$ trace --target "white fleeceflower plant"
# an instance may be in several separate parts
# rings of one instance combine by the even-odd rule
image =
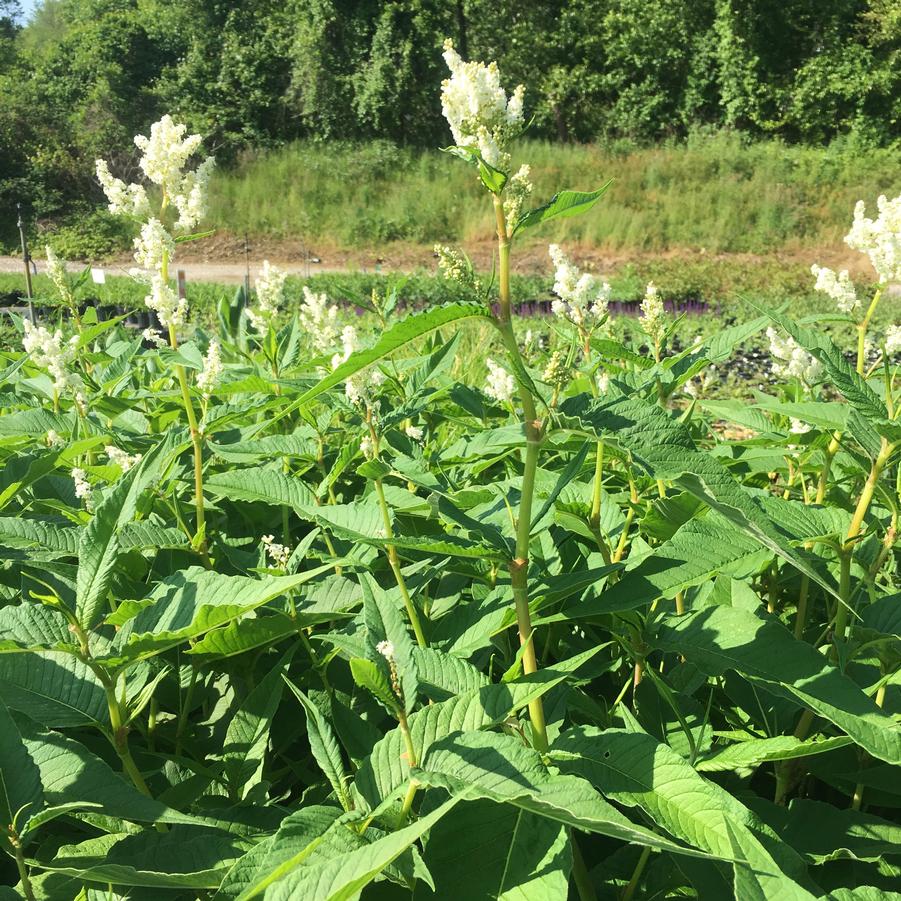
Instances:
[[[484,388],[484,393],[499,403],[507,403],[512,399],[516,385],[514,377],[499,365],[490,357],[486,361],[488,372]]]
[[[275,541],[274,536],[270,534],[262,536],[261,541],[270,560],[275,567],[283,570],[287,567],[292,551],[290,547],[282,544]]]
[[[607,282],[602,282],[589,273],[582,273],[568,258],[558,245],[552,243],[549,247],[549,254],[555,266],[555,278],[553,290],[559,297],[552,302],[552,311],[556,315],[569,320],[583,333],[590,334],[604,318],[607,314],[611,288]]]
[[[150,294],[144,299],[148,308],[155,311],[163,325],[172,329],[184,323],[187,313],[186,301],[177,297],[168,285],[168,268],[174,257],[175,242],[171,231],[186,232],[192,230],[205,214],[207,188],[215,160],[209,157],[193,170],[185,172],[188,159],[200,148],[201,135],[185,135],[186,125],[176,123],[166,114],[160,121],[152,125],[149,136],[137,135],[133,141],[142,152],[140,166],[148,180],[161,188],[162,198],[157,216],[150,216],[150,206],[145,188],[136,184],[127,185],[112,175],[105,161],[96,160],[97,176],[106,194],[110,211],[117,214],[148,217],[134,243],[134,258],[140,269],[132,275],[151,286]],[[179,214],[170,230],[163,221],[168,206]]]
[[[380,655],[389,660],[393,658],[395,654],[395,647],[390,640],[384,640],[377,643],[376,648],[377,651]]]
[[[56,391],[62,391],[71,388],[75,391],[81,384],[81,380],[70,368],[75,358],[75,354],[79,339],[74,335],[67,343],[63,338],[61,330],[56,329],[53,333],[43,326],[35,326],[27,317],[23,322],[24,333],[23,340],[23,348],[37,366],[46,369],[53,380],[53,386]]]
[[[140,166],[149,180],[162,188],[167,195],[171,198],[178,194],[182,184],[183,170],[188,160],[200,147],[203,138],[198,134],[184,136],[187,129],[186,125],[176,123],[168,114],[152,125],[149,136],[138,135],[134,139],[134,143],[142,152]]]
[[[878,217],[870,220],[865,214],[866,208],[864,201],[859,201],[855,207],[853,224],[844,241],[852,248],[866,254],[869,258],[881,284],[901,280],[901,195],[891,200],[882,194],[877,200]]]
[[[815,264],[810,267],[812,273],[816,279],[815,290],[823,292],[834,300],[838,309],[844,313],[851,313],[859,306],[860,302],[853,284],[850,279],[848,270],[842,270],[838,273],[826,267],[821,267]]]
[[[151,291],[145,298],[145,305],[150,309],[156,312],[160,322],[166,328],[177,328],[184,324],[187,314],[187,303],[185,299],[178,296],[158,272],[151,277]]]
[[[72,305],[74,301],[69,281],[66,262],[60,259],[48,244],[45,248],[47,260],[47,274],[62,299],[68,304]]]
[[[660,299],[657,287],[653,282],[649,282],[646,288],[646,292],[641,304],[641,326],[644,331],[656,344],[661,340],[664,330],[664,308],[663,303]]]
[[[196,227],[206,214],[209,181],[215,166],[215,157],[209,157],[197,166],[196,170],[187,172],[184,176],[178,190],[172,195],[172,201],[180,216],[175,224],[176,230],[186,232]]]
[[[71,470],[71,474],[74,484],[76,498],[85,502],[86,509],[90,512],[92,508],[91,497],[91,486],[83,469],[75,467]]]
[[[221,359],[219,342],[215,339],[211,339],[205,356],[203,360],[203,370],[197,375],[196,383],[204,398],[208,399],[214,391],[221,377],[223,370],[223,365]]]
[[[253,327],[259,332],[266,331],[276,315],[284,299],[284,289],[287,273],[275,266],[270,264],[268,260],[264,260],[260,276],[255,281],[255,288],[257,300],[257,305],[255,309],[247,308],[247,314]]]
[[[894,324],[888,327],[885,337],[885,349],[887,354],[895,354],[901,351],[901,325]]]
[[[99,159],[95,161],[96,175],[107,198],[109,212],[116,215],[127,215],[141,217],[148,215],[150,210],[149,201],[144,186],[134,183],[128,184],[112,175],[105,160]]]
[[[531,170],[529,165],[525,164],[508,180],[505,189],[503,206],[505,218],[507,225],[507,234],[512,237],[512,233],[526,200],[532,193],[533,185],[530,179]]]
[[[506,149],[510,140],[522,132],[524,87],[520,84],[508,98],[500,83],[500,74],[496,63],[464,62],[454,48],[453,43],[449,38],[444,44],[443,56],[452,76],[443,81],[441,94],[442,112],[449,123],[456,146],[477,148],[483,160],[495,168],[506,170],[510,164]]]
[[[331,369],[333,370],[346,361],[358,347],[358,341],[356,329],[352,325],[348,325],[343,328],[340,336],[341,340],[342,350],[331,357]]]
[[[786,378],[796,378],[808,384],[817,382],[821,369],[819,362],[802,348],[790,337],[783,337],[773,327],[769,327],[766,333],[770,343],[770,352],[773,358],[772,364],[774,373],[777,377]]]
[[[111,464],[119,466],[123,472],[127,472],[143,458],[141,454],[131,455],[117,447],[112,445],[107,445],[104,449],[107,456]]]
[[[303,301],[299,310],[299,316],[300,324],[306,332],[314,350],[321,355],[333,350],[340,332],[337,319],[338,309],[336,305],[329,304],[328,297],[324,292],[319,294],[313,292],[305,285],[303,291]]]
[[[172,235],[168,232],[159,219],[151,217],[141,228],[140,235],[134,239],[134,258],[140,268],[151,272],[160,270],[164,259],[171,259],[174,254],[175,243]]]

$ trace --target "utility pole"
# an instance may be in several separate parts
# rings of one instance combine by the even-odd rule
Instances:
[[[17,226],[19,230],[23,261],[25,269],[26,287],[26,293],[28,300],[28,310],[29,318],[33,323],[35,319],[33,300],[33,291],[31,273],[31,259],[28,248],[23,219],[22,218],[21,205],[17,202]]]

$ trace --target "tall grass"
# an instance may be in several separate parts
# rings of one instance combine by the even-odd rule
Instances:
[[[856,201],[901,191],[901,149],[864,151],[841,144],[823,148],[791,146],[776,141],[748,142],[735,133],[697,135],[685,143],[645,148],[625,148],[528,142],[521,146],[517,161],[532,165],[536,200],[548,199],[554,184],[587,190],[614,176],[615,186],[591,215],[563,221],[542,230],[542,240],[562,240],[619,251],[701,248],[714,252],[765,252],[840,245]],[[302,143],[246,156],[239,166],[216,176],[210,221],[227,223],[230,231],[286,237],[302,236],[343,245],[376,245],[390,241],[475,241],[489,237],[493,223],[486,204],[472,202],[484,192],[470,167],[438,151],[421,153],[379,142],[360,145]]]

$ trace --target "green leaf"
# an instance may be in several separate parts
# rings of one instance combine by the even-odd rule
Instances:
[[[563,610],[569,619],[590,617],[606,613],[636,609],[660,597],[670,599],[685,588],[711,580],[718,574],[744,563],[759,564],[768,556],[759,543],[734,527],[726,520],[714,514],[690,521],[676,532],[673,537],[627,568],[618,581],[593,598],[578,601]]]
[[[47,810],[29,823],[29,829],[37,828],[36,820],[42,816],[45,822],[55,811],[66,812],[71,809],[93,810],[109,816],[140,823],[198,823],[197,818],[177,811],[166,805],[143,794],[105,762],[75,740],[62,734],[44,729],[23,717],[17,719],[22,738],[40,774]]]
[[[369,575],[364,573],[359,578],[364,597],[364,620],[366,627],[368,656],[379,668],[385,677],[390,679],[392,674],[389,663],[393,664],[406,712],[410,713],[415,706],[418,693],[418,681],[413,642],[410,637],[405,620],[389,594],[382,589]],[[385,642],[393,648],[393,653],[390,661],[378,651],[378,646]]]
[[[101,502],[92,519],[81,535],[78,554],[79,563],[77,581],[76,613],[83,628],[90,629],[95,625],[107,603],[107,595],[120,548],[119,531],[135,514],[139,497],[147,486],[158,480],[162,471],[168,463],[175,442],[171,433],[134,467],[123,475]]]
[[[342,812],[338,808],[315,805],[308,805],[284,818],[274,836],[256,846],[234,864],[214,896],[213,901],[244,901],[261,895],[267,887],[289,873],[293,869],[317,859],[317,849],[330,847],[326,837],[337,824]]]
[[[291,576],[264,576],[258,579],[244,576],[231,576],[195,567],[173,574],[160,582],[146,601],[123,603],[112,619],[119,623],[124,623],[108,653],[94,655],[108,665],[115,665],[152,656],[189,639],[193,639],[241,616],[273,599],[283,595],[333,569],[333,565],[329,564]]]
[[[223,773],[230,796],[237,801],[245,798],[250,790],[261,782],[272,720],[281,700],[285,670],[296,650],[296,645],[288,649],[269,672],[243,700],[228,725],[222,754],[224,763]]]
[[[789,631],[775,619],[760,619],[748,610],[719,606],[700,610],[678,618],[668,617],[659,627],[653,645],[660,649],[679,653],[710,675],[720,675],[731,669],[763,683],[768,691],[794,700],[808,707],[844,730],[853,740],[879,759],[896,764],[901,763],[901,734],[893,720],[862,692],[856,684],[809,644],[795,639]]]
[[[555,218],[562,218],[577,215],[590,210],[612,184],[614,179],[610,179],[598,189],[592,192],[584,192],[565,190],[554,195],[551,200],[541,206],[527,211],[520,216],[513,229],[513,234],[524,228],[532,227]]]
[[[109,715],[105,691],[98,678],[86,664],[65,653],[43,652],[0,655],[0,698],[7,706],[24,713],[45,726],[62,727],[91,725],[100,728],[109,727]]]
[[[420,687],[432,700],[443,700],[451,696],[478,689],[489,684],[489,678],[474,666],[460,657],[429,647],[414,647],[414,655]]]
[[[8,826],[13,826],[17,833],[21,833],[31,816],[43,808],[44,800],[40,771],[29,753],[16,724],[5,705],[0,701],[0,844],[6,844]]]
[[[788,561],[831,594],[835,595],[835,588],[792,549],[755,500],[714,456],[699,451],[686,427],[673,419],[657,404],[631,396],[623,396],[596,403],[584,395],[566,400],[560,407],[560,424],[567,428],[612,441],[628,451],[636,463],[653,478],[671,480],[703,501],[762,545]]]
[[[76,527],[68,527],[46,522],[18,517],[1,517],[0,522],[0,545],[12,548],[39,548],[70,556],[77,555],[79,531]]]
[[[567,897],[571,855],[566,828],[560,824],[518,808],[489,801],[477,801],[460,805],[431,829],[424,858],[435,882],[435,892],[418,882],[413,897],[417,901],[564,901]],[[478,861],[478,866],[467,866],[466,861]]]
[[[697,761],[696,770],[710,772],[732,771],[756,767],[764,762],[802,758],[828,752],[851,744],[853,740],[845,736],[802,741],[793,736],[776,736],[771,738],[751,739],[733,744]]]
[[[273,418],[274,422],[308,403],[320,394],[391,354],[395,351],[428,333],[449,324],[471,318],[491,319],[490,310],[482,304],[459,302],[444,305],[410,315],[384,332],[373,347],[352,353],[351,357]]]
[[[746,847],[746,841],[737,826],[726,819],[726,828],[735,858],[734,869],[735,879],[734,884],[735,898],[744,901],[814,901],[815,896],[780,874],[761,869],[755,862],[742,860]]]
[[[265,901],[350,901],[359,897],[359,892],[426,833],[459,802],[460,797],[453,797],[412,824],[351,852],[294,870],[266,890]]]
[[[400,709],[400,702],[392,690],[388,677],[374,661],[362,658],[351,658],[350,663],[351,674],[356,684],[368,691],[393,714]]]
[[[254,467],[213,474],[204,479],[204,489],[230,500],[254,502],[261,502],[274,506],[287,506],[300,513],[307,508],[315,505],[315,497],[309,487],[300,479],[273,469],[264,469]]]
[[[536,750],[524,746],[519,737],[487,732],[454,732],[434,742],[426,753],[420,769],[414,770],[413,776],[419,783],[501,803],[507,803],[564,824],[624,841],[668,851],[698,856],[701,852],[685,848],[631,821],[609,804],[583,779],[569,775],[552,775]]]
[[[872,457],[879,453],[879,442],[872,437],[873,430],[893,443],[901,441],[901,424],[889,418],[885,404],[846,358],[843,353],[822,330],[812,331],[800,325],[784,315],[771,311],[762,310],[800,345],[822,364],[836,388],[842,393],[853,409],[848,422],[849,430]]]
[[[483,686],[421,709],[410,716],[408,722],[413,744],[421,761],[433,742],[450,732],[476,730],[498,725],[561,682],[566,675],[546,669],[517,681]],[[372,809],[410,780],[411,771],[401,730],[397,727],[385,735],[373,748],[370,754],[357,771],[354,788]]]
[[[44,869],[95,883],[154,888],[211,889],[217,887],[233,861],[241,855],[242,849],[237,840],[223,832],[195,827],[176,826],[164,833],[148,830],[132,835],[109,835],[73,846],[64,846],[53,861],[38,864]]]
[[[669,833],[718,858],[729,859],[732,855],[732,842],[726,825],[730,822],[741,837],[742,857],[776,880],[787,879],[771,850],[765,847],[757,833],[763,829],[755,816],[729,793],[696,773],[692,766],[669,746],[642,732],[576,727],[562,734],[553,744],[550,755],[563,772],[584,777],[607,797],[627,806],[638,806]],[[803,866],[791,849],[786,846],[774,849],[780,861],[798,873],[803,873]],[[780,845],[773,835],[766,838],[770,844]]]
[[[75,637],[68,628],[69,624],[66,618],[59,610],[34,602],[24,602],[17,605],[0,608],[0,652],[16,652],[46,650],[69,650],[74,652],[77,646]]]
[[[286,677],[286,682],[303,707],[306,715],[307,733],[310,748],[317,763],[325,775],[345,810],[350,808],[346,784],[347,777],[344,770],[344,763],[340,746],[329,722],[316,705],[292,682]]]
[[[246,617],[232,621],[222,628],[214,629],[192,644],[186,652],[193,656],[221,659],[234,656],[260,647],[271,646],[292,635],[296,635],[299,627],[312,624],[314,617],[303,615],[294,620],[282,613],[274,612],[266,616]],[[329,615],[328,619],[335,619],[334,615]]]

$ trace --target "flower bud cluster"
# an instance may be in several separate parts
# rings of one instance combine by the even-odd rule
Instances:
[[[204,398],[208,399],[212,394],[221,377],[223,370],[219,342],[214,338],[209,341],[207,352],[203,361],[203,368],[196,378],[196,383]]]
[[[107,445],[104,449],[107,456],[111,464],[119,466],[123,472],[127,472],[143,458],[141,454],[131,455],[117,447],[112,445]]]
[[[484,389],[484,393],[499,403],[506,403],[512,399],[516,385],[514,377],[504,369],[491,358],[487,358],[486,362],[488,370]]]
[[[506,148],[510,141],[522,131],[524,87],[520,84],[508,98],[500,83],[500,74],[496,63],[464,62],[455,49],[451,40],[444,42],[444,57],[452,76],[442,82],[442,112],[449,124],[456,145],[477,148],[483,160],[497,169],[506,170],[510,164]]]
[[[187,302],[174,293],[168,283],[168,265],[174,257],[175,240],[161,219],[168,203],[179,213],[173,229],[180,232],[190,231],[199,223],[205,214],[208,183],[214,166],[214,158],[207,158],[194,170],[185,171],[188,160],[200,147],[201,135],[185,135],[186,125],[176,123],[166,114],[159,122],[152,124],[149,136],[137,135],[133,141],[142,152],[140,166],[149,181],[161,188],[162,200],[159,217],[150,216],[150,205],[145,187],[138,184],[128,184],[112,176],[106,161],[96,160],[96,175],[107,197],[110,211],[115,214],[148,217],[134,243],[134,257],[140,269],[134,276],[150,285],[150,292],[145,298],[146,307],[155,311],[163,327],[176,328],[184,323],[187,313]]]
[[[303,286],[303,300],[299,312],[299,320],[317,354],[321,355],[333,350],[340,333],[340,327],[338,321],[338,309],[336,305],[330,304],[327,296],[324,292],[317,294],[311,291],[308,287]]]
[[[782,378],[797,378],[808,384],[814,384],[820,375],[821,367],[818,361],[797,344],[791,337],[782,337],[773,327],[769,327],[766,333],[770,343],[770,352],[773,358],[773,371],[776,376]]]
[[[76,467],[71,470],[71,475],[74,483],[76,498],[85,502],[85,507],[89,512],[92,510],[91,487],[84,470]]]
[[[275,567],[283,570],[287,568],[288,562],[292,553],[292,549],[285,545],[276,542],[273,535],[262,535],[261,542],[265,549],[266,553]]]
[[[657,287],[653,282],[649,282],[646,288],[646,292],[641,304],[642,319],[641,326],[647,336],[656,343],[662,339],[665,329],[663,303],[660,299]]]
[[[284,299],[284,289],[287,273],[270,264],[268,260],[264,260],[260,276],[255,281],[255,287],[257,304],[255,309],[247,308],[247,315],[254,329],[258,332],[263,332],[268,328],[278,311]]]
[[[816,277],[815,290],[823,292],[834,300],[838,309],[844,313],[851,313],[860,305],[860,301],[856,294],[855,288],[849,277],[848,270],[841,270],[838,274],[826,267],[820,267],[815,264],[811,266],[811,273]]]
[[[582,273],[568,258],[558,245],[552,243],[549,247],[549,254],[555,266],[555,278],[553,290],[557,297],[552,304],[554,314],[570,321],[582,332],[589,333],[594,330],[607,315],[611,289],[607,282],[601,282],[594,276],[588,273]]]
[[[480,286],[469,260],[463,252],[447,245],[435,244],[433,249],[438,258],[438,266],[444,278],[450,281],[455,281],[463,287],[473,291],[478,291]]]
[[[23,322],[24,333],[23,348],[29,354],[36,365],[47,370],[53,381],[53,386],[56,391],[70,389],[77,395],[81,385],[81,379],[69,368],[74,361],[79,339],[75,335],[65,343],[61,330],[56,329],[53,333],[43,326],[35,326],[27,317]]]
[[[512,236],[512,233],[526,200],[532,193],[533,185],[530,179],[531,170],[529,165],[525,164],[508,180],[505,189],[503,206],[507,228],[508,236]]]
[[[865,216],[866,206],[862,200],[856,204],[852,226],[844,241],[851,247],[867,255],[877,274],[879,281],[883,284],[893,281],[901,280],[901,195],[891,200],[882,194],[877,200],[878,217],[874,220]]]
[[[901,351],[901,325],[894,324],[888,327],[885,337],[885,349],[887,354],[895,354]]]

